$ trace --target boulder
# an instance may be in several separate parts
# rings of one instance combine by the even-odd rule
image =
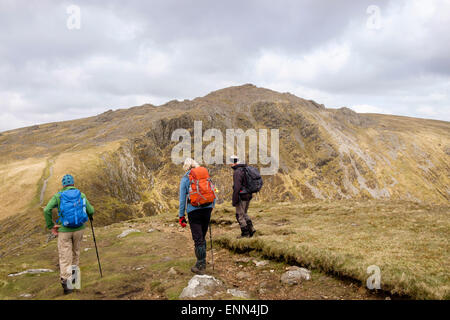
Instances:
[[[300,283],[303,280],[310,280],[311,278],[311,272],[307,269],[294,266],[288,268],[288,271],[284,273],[281,277],[281,282],[287,284],[292,285]]]
[[[212,295],[217,292],[223,290],[223,285],[221,281],[209,275],[195,275],[189,282],[187,287],[184,288],[179,297],[180,298],[195,298],[201,296],[208,295]]]

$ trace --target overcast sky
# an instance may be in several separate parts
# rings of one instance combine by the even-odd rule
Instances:
[[[249,83],[314,100],[332,108],[347,106],[357,111],[394,114],[450,121],[450,0],[425,1],[421,0],[321,1],[210,0],[118,1],[36,1],[0,0],[0,131],[36,124],[78,118],[98,114],[107,110],[134,106],[149,103],[159,105],[173,99],[191,99],[224,87]],[[79,19],[76,11],[71,5],[77,6],[80,11]]]

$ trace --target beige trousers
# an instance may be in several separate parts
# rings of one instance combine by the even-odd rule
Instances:
[[[80,256],[81,244],[83,237],[84,229],[74,232],[58,232],[58,250],[59,254],[60,276],[62,279],[67,280],[72,274],[72,265],[78,265]]]

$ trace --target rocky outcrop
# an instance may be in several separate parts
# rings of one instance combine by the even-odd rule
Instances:
[[[138,158],[136,150],[132,142],[129,142],[122,145],[117,152],[103,155],[104,168],[103,175],[105,187],[107,188],[111,196],[124,202],[129,204],[136,203],[142,200],[141,192],[146,189],[148,182],[152,180],[152,174],[140,159]]]
[[[197,298],[197,297],[209,295],[209,296],[213,295],[218,292],[223,291],[224,287],[222,282],[212,276],[206,275],[196,275],[189,281],[188,286],[184,288],[179,297],[180,299],[189,298]]]
[[[311,279],[311,273],[308,269],[302,268],[295,266],[291,266],[281,277],[281,282],[286,284],[291,285],[299,284],[301,281],[306,280],[306,281]]]

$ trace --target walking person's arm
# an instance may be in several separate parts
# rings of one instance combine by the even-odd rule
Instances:
[[[46,223],[46,227],[51,230],[54,235],[57,235],[57,230],[60,226],[59,225],[55,225],[54,221],[53,223],[52,212],[53,208],[57,208],[58,206],[58,199],[57,195],[54,195],[44,209],[44,216]]]
[[[87,213],[90,220],[94,219],[93,218],[93,216],[95,212],[94,208],[90,203],[87,198],[84,194],[82,194],[82,198],[86,200],[86,213]]]
[[[187,199],[188,189],[188,182],[189,182],[187,178],[183,177],[181,180],[180,184],[179,195],[179,222],[182,227],[186,227],[186,222],[185,215]]]
[[[235,208],[237,206],[240,200],[239,195],[240,191],[242,187],[242,176],[241,171],[240,169],[236,169],[234,172],[233,177],[233,189],[232,204]]]

